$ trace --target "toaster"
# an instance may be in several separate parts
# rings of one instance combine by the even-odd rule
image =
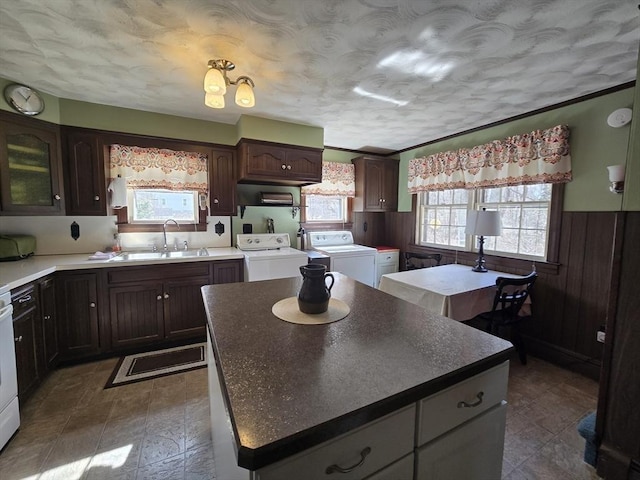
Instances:
[[[36,247],[36,238],[32,235],[27,235],[14,234],[10,235],[0,235],[0,261],[12,261],[24,259],[34,254]]]

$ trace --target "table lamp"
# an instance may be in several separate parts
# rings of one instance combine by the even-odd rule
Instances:
[[[501,233],[501,223],[499,211],[488,211],[484,208],[481,210],[468,211],[465,232],[465,234],[479,236],[479,243],[478,258],[476,262],[476,266],[471,271],[484,273],[488,271],[485,265],[483,246],[485,236],[499,236]]]

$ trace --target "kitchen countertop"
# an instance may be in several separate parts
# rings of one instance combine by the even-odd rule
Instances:
[[[297,325],[280,320],[271,311],[272,305],[281,299],[296,296],[302,283],[302,278],[206,286],[202,288],[220,381],[234,432],[239,466],[255,470],[321,443],[417,401],[507,360],[512,347],[511,343],[460,323],[428,312],[419,307],[355,281],[336,272],[332,296],[350,305],[350,314],[342,320],[324,325]]]
[[[13,289],[57,271],[135,266],[193,262],[238,259],[244,258],[244,254],[235,247],[224,247],[220,248],[207,248],[209,256],[200,256],[164,259],[155,259],[120,261],[98,260],[88,260],[92,253],[81,254],[51,255],[34,256],[23,260],[0,263],[0,285],[7,284],[9,288]]]

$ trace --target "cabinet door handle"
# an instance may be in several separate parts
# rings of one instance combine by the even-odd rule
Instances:
[[[61,196],[59,194],[55,194],[53,197],[54,199],[58,201],[61,200]]]
[[[292,169],[291,165],[287,165],[287,170],[291,170]]]
[[[168,299],[169,298],[169,294],[167,293],[164,294],[164,299]]]
[[[156,299],[159,301],[162,300],[162,295],[157,295]]]
[[[44,318],[44,320],[50,320],[51,318],[51,316],[49,315],[45,315]]]
[[[482,403],[484,394],[482,391],[478,392],[476,396],[477,400],[476,401],[472,403],[468,403],[464,401],[462,401],[458,402],[457,407],[458,408],[473,408],[478,406]]]
[[[21,336],[17,337],[14,338],[15,342],[22,342],[23,336],[19,335]]]
[[[94,302],[92,302],[88,305],[92,308],[95,308],[96,307],[96,303]]]
[[[281,167],[282,170],[286,170],[287,166],[284,164],[282,164]]]
[[[219,202],[218,198],[214,198],[214,199],[213,203],[215,204],[219,204]]]
[[[348,467],[341,467],[336,464],[333,464],[327,467],[325,471],[326,474],[331,474],[335,472],[342,473],[348,473],[363,465],[367,456],[371,453],[371,447],[365,447],[360,453],[360,458],[359,462],[352,466]]]
[[[94,198],[95,201],[99,201],[100,200],[100,196],[99,195],[95,195]]]
[[[32,299],[31,295],[28,295],[24,297],[18,299],[18,303],[22,304],[23,303],[30,302]]]

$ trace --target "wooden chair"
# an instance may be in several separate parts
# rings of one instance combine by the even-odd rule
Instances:
[[[535,271],[526,276],[519,278],[496,277],[496,291],[491,311],[478,315],[477,318],[487,323],[485,330],[497,336],[500,329],[506,327],[510,329],[510,337],[519,355],[520,360],[522,364],[526,364],[526,352],[523,341],[520,334],[520,322],[531,317],[531,315],[518,315],[530,294],[532,288],[538,275]]]
[[[442,254],[421,254],[409,252],[405,252],[404,256],[405,260],[405,270],[411,270],[436,266],[440,265]]]

